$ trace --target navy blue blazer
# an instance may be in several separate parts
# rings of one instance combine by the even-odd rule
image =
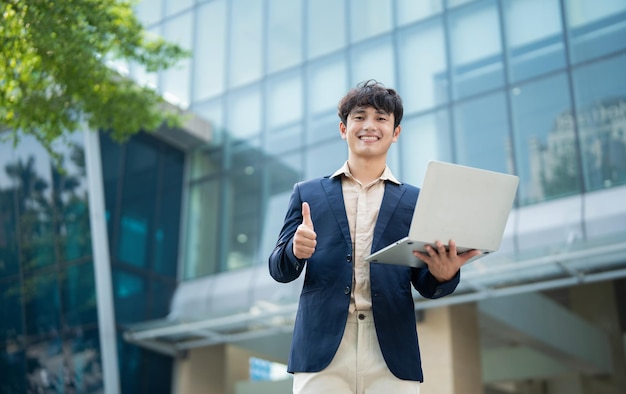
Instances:
[[[299,277],[306,267],[304,282],[298,306],[288,367],[289,372],[317,372],[329,365],[339,346],[347,321],[351,292],[353,270],[352,243],[344,203],[340,177],[331,178],[326,177],[298,183],[294,186],[284,224],[276,246],[269,258],[269,270],[272,277],[279,282],[290,282]],[[375,326],[382,354],[390,371],[398,378],[406,380],[423,381],[411,284],[423,297],[438,298],[452,293],[459,282],[460,274],[448,282],[440,283],[430,274],[427,268],[416,268],[376,263],[371,263],[370,270],[372,309]],[[408,235],[409,228],[419,189],[413,186],[386,182],[384,195],[373,237],[372,252]],[[301,202],[308,202],[311,209],[311,217],[317,237],[316,251],[308,260],[297,259],[293,253],[293,237],[297,228],[302,223]]]

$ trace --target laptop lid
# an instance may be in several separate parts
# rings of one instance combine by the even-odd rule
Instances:
[[[482,256],[495,251],[499,248],[509,215],[512,208],[519,181],[517,176],[445,162],[432,161],[428,164],[423,184],[416,204],[408,236],[367,257],[367,261],[416,266],[421,265],[419,260],[412,254],[413,250],[423,250],[426,244],[433,244],[438,240],[446,244],[451,239],[455,241],[459,253],[472,249],[477,249],[483,252]]]

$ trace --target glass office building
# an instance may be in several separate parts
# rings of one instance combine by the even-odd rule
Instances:
[[[142,0],[136,9],[147,30],[190,49],[194,55],[169,71],[152,74],[133,64],[112,61],[111,66],[142,84],[156,87],[170,102],[194,115],[185,129],[142,133],[120,146],[102,134],[95,141],[78,132],[64,151],[64,172],[56,171],[43,149],[26,137],[16,149],[3,142],[0,150],[0,392],[100,392],[149,393],[290,393],[289,379],[272,381],[268,360],[285,364],[301,281],[278,285],[267,274],[267,258],[275,243],[294,182],[333,173],[347,159],[347,148],[338,133],[337,102],[351,86],[372,78],[398,90],[405,102],[403,132],[387,162],[399,180],[420,186],[428,160],[441,160],[519,175],[520,185],[500,251],[463,268],[461,285],[453,295],[434,301],[415,296],[425,373],[424,392],[457,393],[622,393],[626,391],[626,50],[626,1],[614,0]],[[101,195],[105,226],[98,232],[93,200]],[[97,159],[102,171],[89,171],[84,164]],[[114,335],[103,336],[104,324],[114,324]],[[105,238],[106,254],[96,247]]]

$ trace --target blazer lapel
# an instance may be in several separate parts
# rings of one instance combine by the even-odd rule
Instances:
[[[323,178],[321,181],[323,187],[331,209],[347,244],[351,249],[352,243],[343,197],[341,178],[337,177],[335,178]]]
[[[385,182],[385,190],[383,198],[375,228],[372,243],[372,250],[378,250],[376,247],[389,224],[390,219],[405,191],[405,187],[391,182]]]

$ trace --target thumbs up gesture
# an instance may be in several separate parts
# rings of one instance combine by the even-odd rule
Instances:
[[[311,219],[310,208],[307,202],[302,202],[302,210],[303,222],[297,227],[293,241],[293,254],[299,259],[307,259],[311,257],[315,250],[316,244],[316,232],[315,234],[313,223]]]

